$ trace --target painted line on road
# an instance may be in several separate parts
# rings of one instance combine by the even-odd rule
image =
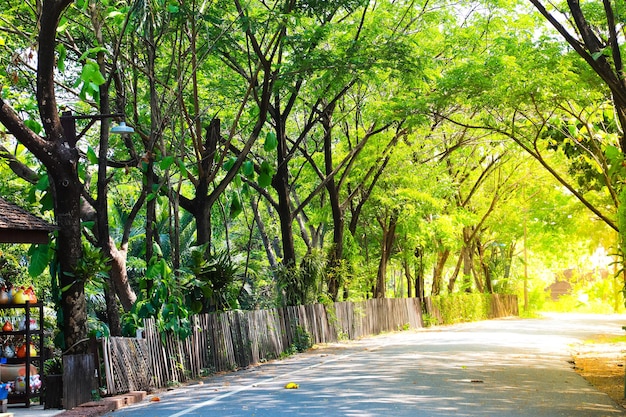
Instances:
[[[329,360],[318,363],[310,366],[285,373],[256,383],[243,386],[223,394],[201,403],[195,405],[177,413],[171,415],[168,417],[180,417],[193,412],[201,408],[213,405],[218,402],[235,394],[251,389],[260,385],[269,383],[277,379],[281,379],[296,373],[310,370],[319,367],[323,365],[342,360],[360,353],[364,351],[358,351]],[[368,349],[364,352],[370,352],[378,349],[382,347],[381,345]]]

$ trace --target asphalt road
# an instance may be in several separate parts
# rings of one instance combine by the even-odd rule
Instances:
[[[284,360],[225,375],[208,378],[202,383],[157,394],[161,401],[148,401],[113,412],[110,417],[275,416],[528,416],[617,416],[626,414],[606,395],[599,392],[574,372],[569,362],[571,346],[596,334],[625,334],[621,327],[626,324],[626,316],[551,315],[541,319],[507,319],[395,333],[315,350]],[[299,384],[299,389],[284,389],[288,381]]]

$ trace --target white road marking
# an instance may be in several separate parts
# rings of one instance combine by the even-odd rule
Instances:
[[[284,379],[293,374],[313,369],[323,365],[342,360],[360,353],[364,351],[358,351],[329,360],[318,363],[304,368],[298,369],[258,382],[237,388],[233,390],[206,401],[195,405],[177,413],[171,415],[168,417],[181,417],[201,408],[213,405],[221,400],[229,397],[240,392],[245,391],[263,384],[266,384],[278,379]],[[379,348],[383,346],[376,346],[365,351],[368,352]]]

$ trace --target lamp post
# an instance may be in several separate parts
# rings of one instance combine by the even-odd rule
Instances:
[[[88,129],[92,127],[95,122],[99,120],[117,118],[123,118],[126,116],[122,113],[103,114],[89,115],[73,115],[71,111],[64,111],[60,117],[66,140],[71,148],[75,147],[78,140],[86,133]],[[134,132],[133,128],[126,125],[125,121],[121,121],[119,125],[111,128],[110,133],[117,134],[129,134]],[[76,129],[76,120],[89,120],[89,122],[77,136]]]

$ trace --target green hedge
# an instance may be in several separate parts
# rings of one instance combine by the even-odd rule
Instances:
[[[488,319],[491,306],[491,294],[473,293],[457,293],[455,294],[442,295],[431,297],[434,307],[438,309],[441,315],[442,324],[450,324],[483,320]]]

